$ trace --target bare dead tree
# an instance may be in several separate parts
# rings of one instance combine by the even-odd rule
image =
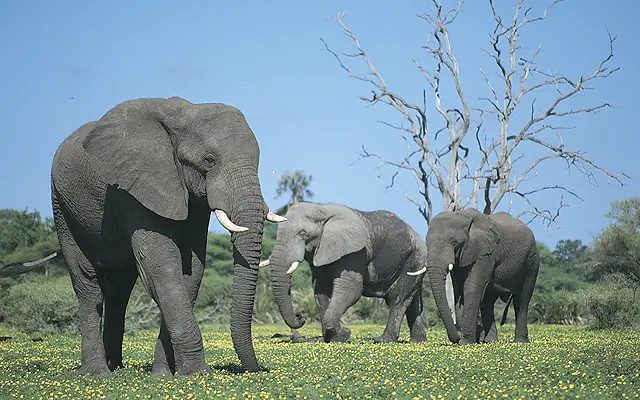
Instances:
[[[503,19],[494,6],[494,0],[487,0],[496,26],[490,34],[490,46],[486,51],[497,71],[490,74],[481,69],[478,77],[486,84],[489,96],[477,99],[479,107],[472,107],[463,89],[461,68],[455,56],[448,29],[459,16],[465,0],[459,0],[454,8],[446,10],[439,0],[433,0],[434,13],[417,15],[431,27],[423,48],[434,62],[430,68],[413,61],[428,83],[422,93],[422,104],[411,103],[390,88],[365,51],[354,33],[343,22],[344,12],[338,15],[334,20],[353,43],[356,53],[338,55],[322,38],[325,48],[336,60],[349,77],[366,83],[371,89],[371,95],[359,97],[371,105],[381,103],[393,107],[401,116],[401,125],[380,122],[394,129],[407,144],[405,154],[392,161],[363,147],[359,156],[378,160],[377,170],[392,168],[389,187],[393,187],[398,173],[408,171],[415,179],[421,198],[417,200],[406,196],[415,205],[428,224],[433,215],[434,189],[441,196],[443,211],[453,211],[472,206],[477,209],[480,198],[485,201],[484,213],[492,213],[505,198],[511,196],[524,200],[525,207],[517,216],[529,215],[532,220],[540,218],[548,224],[554,223],[565,206],[564,195],[580,198],[566,186],[544,184],[532,188],[530,182],[542,162],[557,159],[566,161],[567,169],[579,171],[596,185],[596,172],[624,186],[625,174],[609,172],[582,152],[565,148],[561,133],[572,128],[556,122],[575,115],[593,113],[611,106],[607,102],[587,107],[573,108],[567,106],[568,100],[589,89],[592,82],[610,77],[618,68],[611,67],[615,37],[609,34],[609,51],[591,74],[569,78],[561,74],[544,72],[536,62],[542,48],[538,47],[532,54],[524,55],[518,41],[524,27],[544,21],[549,11],[564,0],[554,0],[536,17],[530,17],[532,8],[523,8],[524,0],[516,0],[513,14]],[[533,196],[542,191],[559,191],[560,203],[556,208],[542,208],[535,204]],[[495,116],[498,128],[492,136],[483,131],[483,122],[491,115]],[[357,73],[343,61],[349,58],[361,61],[366,72]],[[431,99],[440,123],[428,121],[427,98]],[[513,112],[526,107],[530,116],[519,126]],[[445,104],[442,95],[446,89],[450,91],[445,97],[450,104]],[[526,156],[534,146],[535,159]],[[527,162],[526,166],[519,168],[517,164]],[[477,163],[474,168],[469,165],[472,160]]]

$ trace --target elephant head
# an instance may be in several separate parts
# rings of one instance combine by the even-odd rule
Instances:
[[[114,108],[90,127],[92,134],[86,136],[82,144],[92,165],[96,166],[106,182],[126,191],[155,214],[171,220],[185,220],[193,211],[213,211],[221,224],[231,232],[234,258],[233,301],[231,316],[231,330],[234,346],[245,369],[256,371],[258,367],[251,339],[251,321],[258,271],[264,218],[280,222],[268,210],[262,197],[258,175],[259,149],[257,141],[242,113],[233,107],[221,104],[193,104],[176,96],[168,99],[138,99],[125,102]]]
[[[296,329],[304,325],[304,320],[294,313],[291,295],[291,275],[302,261],[306,259],[314,268],[321,268],[338,260],[344,256],[361,250],[369,245],[369,234],[362,218],[355,212],[348,207],[336,204],[320,204],[299,203],[291,206],[286,216],[287,220],[279,225],[276,241],[270,259],[261,265],[271,265],[271,276],[275,299],[283,318],[289,327]]]
[[[449,273],[458,268],[469,268],[480,258],[493,253],[499,240],[498,230],[488,216],[472,209],[455,212],[443,212],[432,219],[427,235],[427,244],[428,252],[427,269],[434,298],[440,315],[444,323],[449,339],[456,344],[460,340],[450,312],[445,292],[445,281]]]

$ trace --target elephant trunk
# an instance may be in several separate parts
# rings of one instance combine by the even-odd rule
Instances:
[[[270,258],[272,267],[271,270],[271,277],[273,290],[276,303],[285,322],[291,329],[299,329],[304,325],[305,321],[294,313],[291,292],[291,275],[286,272],[292,263],[288,261],[291,257],[284,257],[282,247],[277,245]]]
[[[448,271],[445,263],[441,266],[430,261],[429,266],[429,278],[432,291],[440,316],[445,326],[449,340],[454,343],[458,343],[460,339],[455,326],[447,300],[445,290],[445,282]]]
[[[234,347],[244,369],[253,372],[258,371],[259,367],[252,342],[251,329],[254,302],[258,277],[258,264],[260,260],[263,226],[265,214],[264,203],[260,190],[259,182],[254,182],[247,187],[257,188],[250,191],[245,191],[243,196],[237,196],[238,202],[233,205],[230,218],[239,225],[249,229],[244,232],[233,232],[232,236],[234,265],[233,272],[232,303],[230,325],[232,339]]]

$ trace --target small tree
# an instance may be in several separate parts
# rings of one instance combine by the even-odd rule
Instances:
[[[594,280],[600,279],[609,275],[620,274],[625,276],[640,285],[640,197],[634,197],[626,200],[612,202],[611,210],[606,216],[614,221],[600,235],[594,242],[595,261],[590,270],[590,278]]]
[[[278,178],[275,198],[279,197],[283,194],[287,192],[291,193],[287,206],[300,202],[304,202],[305,198],[312,199],[315,194],[309,189],[312,179],[312,175],[307,175],[304,171],[298,170],[286,171]]]
[[[0,261],[5,255],[14,251],[19,248],[27,248],[33,246],[38,242],[44,240],[54,232],[53,224],[50,218],[42,219],[38,210],[30,213],[26,210],[21,211],[10,209],[0,210]]]
[[[553,253],[559,260],[566,262],[573,262],[580,259],[584,257],[588,250],[587,246],[583,245],[581,240],[559,240]]]

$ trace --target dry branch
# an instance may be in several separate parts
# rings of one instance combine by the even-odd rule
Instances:
[[[553,120],[596,112],[611,107],[608,102],[577,108],[566,107],[568,101],[588,89],[589,83],[609,77],[619,69],[612,66],[614,37],[609,32],[609,51],[590,75],[574,77],[543,72],[537,62],[543,46],[538,46],[532,54],[524,55],[519,44],[522,27],[545,21],[549,11],[564,0],[554,0],[536,17],[532,8],[524,8],[525,0],[516,0],[512,15],[504,19],[494,6],[494,0],[487,0],[495,24],[486,51],[495,66],[497,79],[480,68],[481,77],[490,94],[477,100],[489,105],[488,109],[472,108],[463,88],[461,68],[453,50],[449,29],[462,12],[464,0],[459,0],[452,9],[445,10],[440,0],[432,0],[435,12],[418,15],[430,28],[423,48],[433,63],[430,68],[412,60],[425,79],[435,113],[441,117],[442,125],[434,129],[435,122],[427,119],[427,91],[423,90],[423,105],[413,104],[397,93],[391,90],[353,32],[343,22],[344,12],[334,19],[356,49],[354,53],[337,55],[322,38],[324,46],[350,78],[364,82],[371,87],[371,96],[361,96],[361,100],[373,105],[381,103],[392,107],[401,114],[401,125],[379,121],[399,134],[408,145],[404,155],[392,160],[361,147],[360,157],[378,160],[376,170],[380,177],[384,168],[391,168],[392,172],[387,189],[393,187],[400,172],[409,171],[414,178],[421,198],[417,200],[406,194],[406,198],[413,203],[428,224],[433,214],[433,199],[430,187],[437,189],[442,199],[442,210],[454,211],[472,205],[477,209],[479,197],[484,197],[485,212],[492,214],[506,195],[522,199],[526,207],[521,213],[553,223],[567,205],[564,201],[564,192],[579,200],[578,195],[565,186],[544,184],[537,188],[529,186],[538,165],[553,159],[566,160],[568,169],[576,169],[587,176],[590,182],[595,183],[595,171],[624,186],[626,175],[609,171],[581,152],[565,148],[560,132],[572,129]],[[560,206],[550,209],[540,208],[531,198],[542,191],[560,191]],[[495,116],[498,129],[480,140],[484,113]],[[475,126],[474,148],[478,149],[476,167],[469,166],[470,154],[475,152],[465,142],[471,126]],[[529,108],[529,117],[518,127],[513,117],[515,110],[523,107]],[[521,148],[524,142],[538,148],[544,153],[531,160]],[[343,57],[363,62],[365,73],[357,73],[343,62]],[[553,144],[544,136],[554,131],[560,144]],[[514,167],[516,162],[522,163],[526,160],[528,164],[517,173]],[[434,143],[446,139],[446,144],[437,149]],[[474,121],[471,113],[478,109],[479,121]],[[448,138],[439,138],[440,132],[448,132]],[[452,96],[442,96],[444,90],[451,91]],[[520,188],[527,181],[527,189]],[[549,93],[554,94],[549,101]]]

